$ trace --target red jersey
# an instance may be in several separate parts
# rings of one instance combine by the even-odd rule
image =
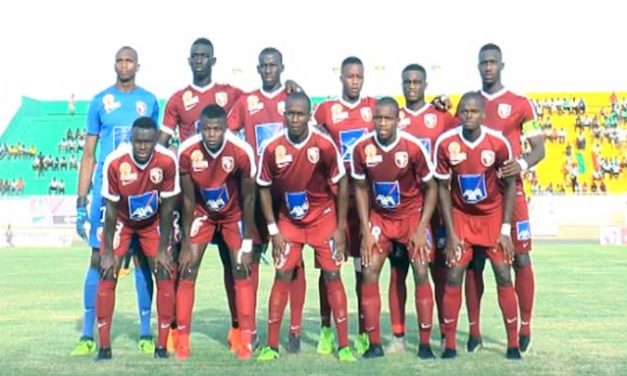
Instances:
[[[336,185],[345,174],[345,170],[338,151],[333,142],[329,137],[310,127],[308,136],[303,142],[296,144],[290,141],[286,130],[268,142],[262,152],[257,179],[257,184],[266,187],[272,186],[273,196],[280,199],[280,216],[300,225],[306,225],[314,222],[324,214],[335,210],[334,195],[331,190],[331,185]]]
[[[212,83],[205,87],[199,87],[192,84],[173,94],[169,99],[164,110],[163,125],[160,129],[171,136],[175,136],[175,131],[178,125],[179,138],[181,142],[197,133],[195,124],[198,119],[204,107],[211,104],[217,104],[224,108],[227,113],[243,93],[243,91],[227,84],[222,84]]]
[[[481,126],[481,134],[478,139],[473,142],[467,141],[462,135],[462,125],[448,131],[441,135],[436,142],[434,158],[436,162],[435,177],[441,179],[451,179],[452,204],[454,208],[464,213],[472,215],[487,215],[494,214],[502,210],[502,194],[499,183],[497,172],[504,162],[512,158],[512,150],[509,142],[501,133],[485,126]]]
[[[433,146],[438,138],[441,134],[459,124],[459,123],[447,110],[446,112],[438,110],[431,104],[425,104],[422,108],[417,111],[413,111],[404,106],[399,113],[400,120],[398,126],[399,128],[415,137],[420,141],[427,151],[429,156],[433,157]]]
[[[284,115],[285,109],[285,101],[288,94],[282,86],[281,88],[271,93],[266,92],[261,89],[252,92],[241,96],[229,113],[228,118],[228,123],[229,129],[236,132],[243,129],[246,141],[253,147],[256,157],[260,156],[262,148],[266,142],[281,132],[283,128]]]
[[[132,153],[132,147],[130,143],[123,143],[107,157],[104,163],[104,169],[102,191],[102,196],[111,201],[118,203],[118,218],[131,228],[138,229],[149,225],[158,219],[159,199],[176,196],[180,191],[178,167],[175,153],[160,145],[156,145],[153,155],[147,163],[142,165],[135,162]]]
[[[351,168],[353,178],[357,180],[367,179],[370,186],[371,208],[386,218],[397,219],[418,216],[422,208],[421,182],[429,181],[432,177],[432,168],[429,154],[418,139],[409,134],[399,130],[396,139],[393,143],[385,146],[379,143],[375,132],[370,133],[358,140],[353,149]]]
[[[196,211],[204,214],[214,221],[223,220],[229,220],[239,221],[242,216],[242,212],[240,196],[240,187],[241,177],[255,177],[256,173],[255,163],[252,148],[237,136],[227,131],[221,148],[217,152],[213,153],[204,146],[201,135],[198,134],[186,140],[179,148],[180,175],[189,174],[194,184],[195,190]]]
[[[335,144],[339,149],[346,167],[349,167],[351,159],[351,151],[354,144],[360,137],[373,130],[374,125],[373,116],[376,104],[376,98],[366,97],[353,104],[348,103],[341,98],[323,102],[315,111],[314,116],[316,123],[329,133]]]

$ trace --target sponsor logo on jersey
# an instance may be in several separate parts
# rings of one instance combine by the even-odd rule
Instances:
[[[191,160],[191,164],[192,170],[197,172],[198,171],[208,168],[208,161],[204,160],[204,158],[203,153],[199,150],[194,150],[191,154],[190,158]]]
[[[408,153],[404,151],[400,151],[395,153],[394,159],[395,163],[398,168],[403,168],[407,166],[408,162]]]
[[[220,106],[224,107],[228,102],[228,95],[226,92],[220,91],[215,94],[215,102]]]
[[[218,212],[224,209],[224,207],[229,203],[230,197],[226,183],[221,186],[216,188],[205,188],[201,191],[203,198],[205,202],[205,206],[212,212]]]
[[[132,167],[128,162],[124,162],[120,164],[119,169],[119,177],[122,184],[123,185],[127,185],[137,180],[137,173],[133,171]]]
[[[226,173],[230,173],[234,168],[234,158],[230,156],[223,156],[221,160],[221,165],[223,169]]]
[[[147,112],[147,104],[143,101],[136,101],[135,107],[136,109],[137,114],[140,116],[146,116]]]
[[[529,222],[530,221],[527,220],[523,221],[517,221],[516,224],[516,232],[517,240],[520,241],[527,241],[531,240],[531,235]]]
[[[162,182],[163,180],[163,171],[160,167],[156,167],[151,169],[149,175],[150,179],[154,184],[158,184]]]
[[[400,190],[398,182],[394,181],[395,182],[373,182],[373,190],[375,197],[375,201],[377,205],[385,209],[392,209],[397,207],[400,203]]]
[[[319,161],[320,157],[320,152],[318,147],[311,147],[307,149],[307,158],[310,163],[315,164]]]
[[[303,218],[307,215],[309,207],[307,192],[303,191],[301,192],[285,192],[285,197],[286,203],[290,216],[294,219],[299,220]]]
[[[115,98],[113,94],[107,94],[103,97],[102,101],[103,107],[105,111],[105,112],[109,113],[113,111],[121,106],[120,102],[115,100]]]
[[[510,116],[511,112],[511,105],[506,103],[499,103],[497,108],[497,112],[500,118],[505,119],[506,119]]]
[[[371,108],[369,107],[364,107],[360,109],[360,113],[363,120],[367,122],[369,122],[371,121],[373,117]]]
[[[341,152],[343,161],[350,161],[352,157],[352,146],[367,132],[367,128],[358,128],[354,129],[348,130],[343,130],[339,132],[339,139]]]
[[[485,167],[489,167],[493,165],[495,161],[495,152],[491,150],[483,150],[480,156],[481,162]]]
[[[484,174],[460,174],[458,177],[459,186],[464,202],[471,204],[477,203],[487,198],[487,189]]]
[[[438,120],[436,115],[434,114],[429,113],[424,115],[424,123],[426,127],[431,129],[435,127],[437,124]]]
[[[141,221],[149,218],[153,216],[157,213],[158,209],[158,195],[156,190],[152,190],[143,194],[137,195],[132,195],[128,197],[128,204],[130,215],[130,219],[134,221]]]

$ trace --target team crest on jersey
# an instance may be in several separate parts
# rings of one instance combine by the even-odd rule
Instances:
[[[229,156],[223,156],[221,160],[221,165],[223,169],[226,173],[230,173],[234,168],[234,161],[233,157]]]
[[[292,161],[292,156],[287,154],[287,152],[285,146],[281,145],[279,145],[275,150],[275,161],[277,165],[279,168],[284,167]]]
[[[143,101],[137,101],[136,104],[136,111],[139,116],[146,116],[147,112],[147,104]]]
[[[105,112],[109,113],[118,108],[121,106],[121,103],[115,100],[115,98],[113,94],[106,94],[103,98],[102,102]]]
[[[491,150],[483,150],[481,153],[481,160],[482,164],[486,167],[489,167],[493,165],[495,161],[495,152]]]
[[[511,113],[511,105],[510,105],[506,103],[499,103],[498,107],[497,108],[497,112],[500,118],[505,119],[509,117]]]
[[[228,102],[228,95],[226,92],[220,91],[222,92],[217,92],[215,95],[215,102],[220,106],[224,107]]]
[[[279,101],[277,104],[277,112],[282,116],[284,115],[285,111],[285,101]]]
[[[449,160],[452,165],[455,165],[460,163],[465,160],[467,159],[466,153],[461,152],[461,148],[460,144],[456,142],[452,142],[448,147],[449,156]]]
[[[315,164],[319,161],[320,156],[319,149],[318,147],[311,147],[307,149],[307,157],[310,163]]]
[[[137,180],[137,173],[133,172],[131,166],[128,162],[124,162],[120,164],[119,169],[119,174],[120,180],[123,185],[126,185],[132,183],[132,182]]]
[[[199,100],[198,96],[194,96],[192,91],[191,90],[187,90],[182,94],[182,99],[183,105],[186,111],[188,111],[192,109],[199,101]]]
[[[150,170],[149,176],[152,183],[157,184],[161,183],[163,180],[163,171],[161,168],[155,167]]]
[[[208,163],[205,159],[204,161],[203,153],[199,150],[194,150],[191,154],[190,158],[191,160],[191,166],[194,171],[197,171],[208,168]]]
[[[403,168],[407,166],[408,162],[408,153],[404,151],[399,151],[401,152],[396,152],[394,158],[395,163],[398,168]]]
[[[437,124],[437,116],[434,114],[425,114],[424,117],[424,123],[426,127],[431,129],[435,127]]]
[[[360,111],[362,119],[367,122],[370,122],[372,119],[373,118],[372,111],[369,107],[362,107]]]

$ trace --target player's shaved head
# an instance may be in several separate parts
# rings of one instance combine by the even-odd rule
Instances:
[[[138,54],[137,51],[133,48],[129,46],[123,46],[117,51],[116,56],[118,56],[121,54],[126,53],[132,56],[137,63],[138,58]]]
[[[226,118],[227,114],[223,107],[220,106],[216,104],[211,104],[205,107],[204,107],[201,113],[201,118],[212,119],[217,119]]]
[[[132,128],[147,129],[153,129],[157,130],[158,127],[153,119],[149,117],[140,117],[133,122],[132,127]]]
[[[383,97],[377,100],[376,105],[377,106],[389,106],[395,109],[395,110],[397,114],[399,110],[399,106],[397,101],[393,98],[388,96],[389,97]]]
[[[493,43],[487,43],[480,48],[479,53],[481,53],[485,51],[494,51],[498,52],[499,55],[503,55],[499,46]]]
[[[214,47],[212,43],[209,39],[203,37],[199,37],[201,38],[197,38],[192,44],[192,47],[196,45],[203,45],[209,47],[213,52],[214,48]]]
[[[409,64],[403,69],[402,74],[411,71],[415,71],[422,72],[423,75],[426,81],[427,75],[425,68],[422,65],[418,64]]]
[[[353,56],[349,56],[342,61],[341,68],[343,69],[345,66],[350,65],[362,65],[363,67],[363,63],[361,59],[357,57]]]
[[[479,106],[482,110],[485,110],[485,106],[482,95],[479,92],[475,91],[464,93],[460,100],[460,109],[467,102],[472,101],[476,101]]]
[[[279,61],[282,65],[283,59],[282,53],[276,48],[272,47],[267,47],[263,49],[262,50],[259,54],[259,60],[261,60],[261,57],[264,55],[274,54],[278,56],[279,57]]]
[[[310,98],[304,93],[302,92],[298,92],[294,91],[296,92],[292,92],[287,96],[286,103],[286,109],[290,103],[294,101],[302,101],[306,103],[308,111],[310,112],[311,110],[311,103]]]

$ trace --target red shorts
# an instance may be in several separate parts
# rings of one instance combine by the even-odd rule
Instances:
[[[321,216],[314,222],[305,226],[295,224],[291,220],[281,216],[278,222],[279,231],[289,244],[289,248],[287,253],[278,265],[275,264],[275,268],[279,271],[284,271],[293,269],[302,264],[302,248],[306,244],[312,247],[315,253],[315,263],[324,271],[339,271],[342,262],[337,262],[334,256],[334,252],[329,241],[330,237],[337,227],[337,221],[335,212],[331,212]]]
[[[474,215],[469,215],[455,209],[453,209],[452,213],[454,229],[458,238],[470,246],[479,246],[487,248],[495,248],[500,235],[500,231],[502,223],[502,214],[499,212],[493,214],[480,216]]]
[[[420,221],[420,213],[410,217],[399,219],[391,219],[382,216],[375,211],[371,209],[369,219],[371,232],[377,242],[382,253],[388,255],[392,250],[393,245],[392,242],[395,241],[406,246],[409,253],[408,255],[410,260],[414,259],[416,255],[412,254],[412,250],[409,249],[409,243],[417,228]],[[428,227],[427,232],[427,240],[430,245],[431,250],[429,253],[429,263],[434,260],[433,244],[431,231]]]
[[[190,232],[190,242],[194,244],[206,244],[212,241],[215,233],[219,232],[227,247],[231,251],[238,251],[241,247],[242,240],[241,225],[241,221],[216,221],[209,218],[201,212],[195,212]]]
[[[148,257],[152,257],[153,258],[157,256],[160,237],[159,228],[159,219],[156,219],[153,223],[141,228],[132,228],[123,222],[118,220],[113,238],[113,254],[116,256],[124,256],[128,252],[129,246],[134,235],[136,235],[143,253]],[[104,235],[101,239],[100,250],[101,254],[104,250]]]
[[[476,252],[484,252],[490,260],[494,263],[506,263],[505,257],[503,252],[500,246],[488,248],[480,247],[474,247],[466,243],[465,242],[460,260],[453,263],[456,265],[465,267],[469,264]]]
[[[514,247],[517,254],[530,252],[532,247],[532,242],[529,221],[528,208],[526,198],[523,192],[518,192],[516,198],[512,220],[512,225],[511,236]]]

